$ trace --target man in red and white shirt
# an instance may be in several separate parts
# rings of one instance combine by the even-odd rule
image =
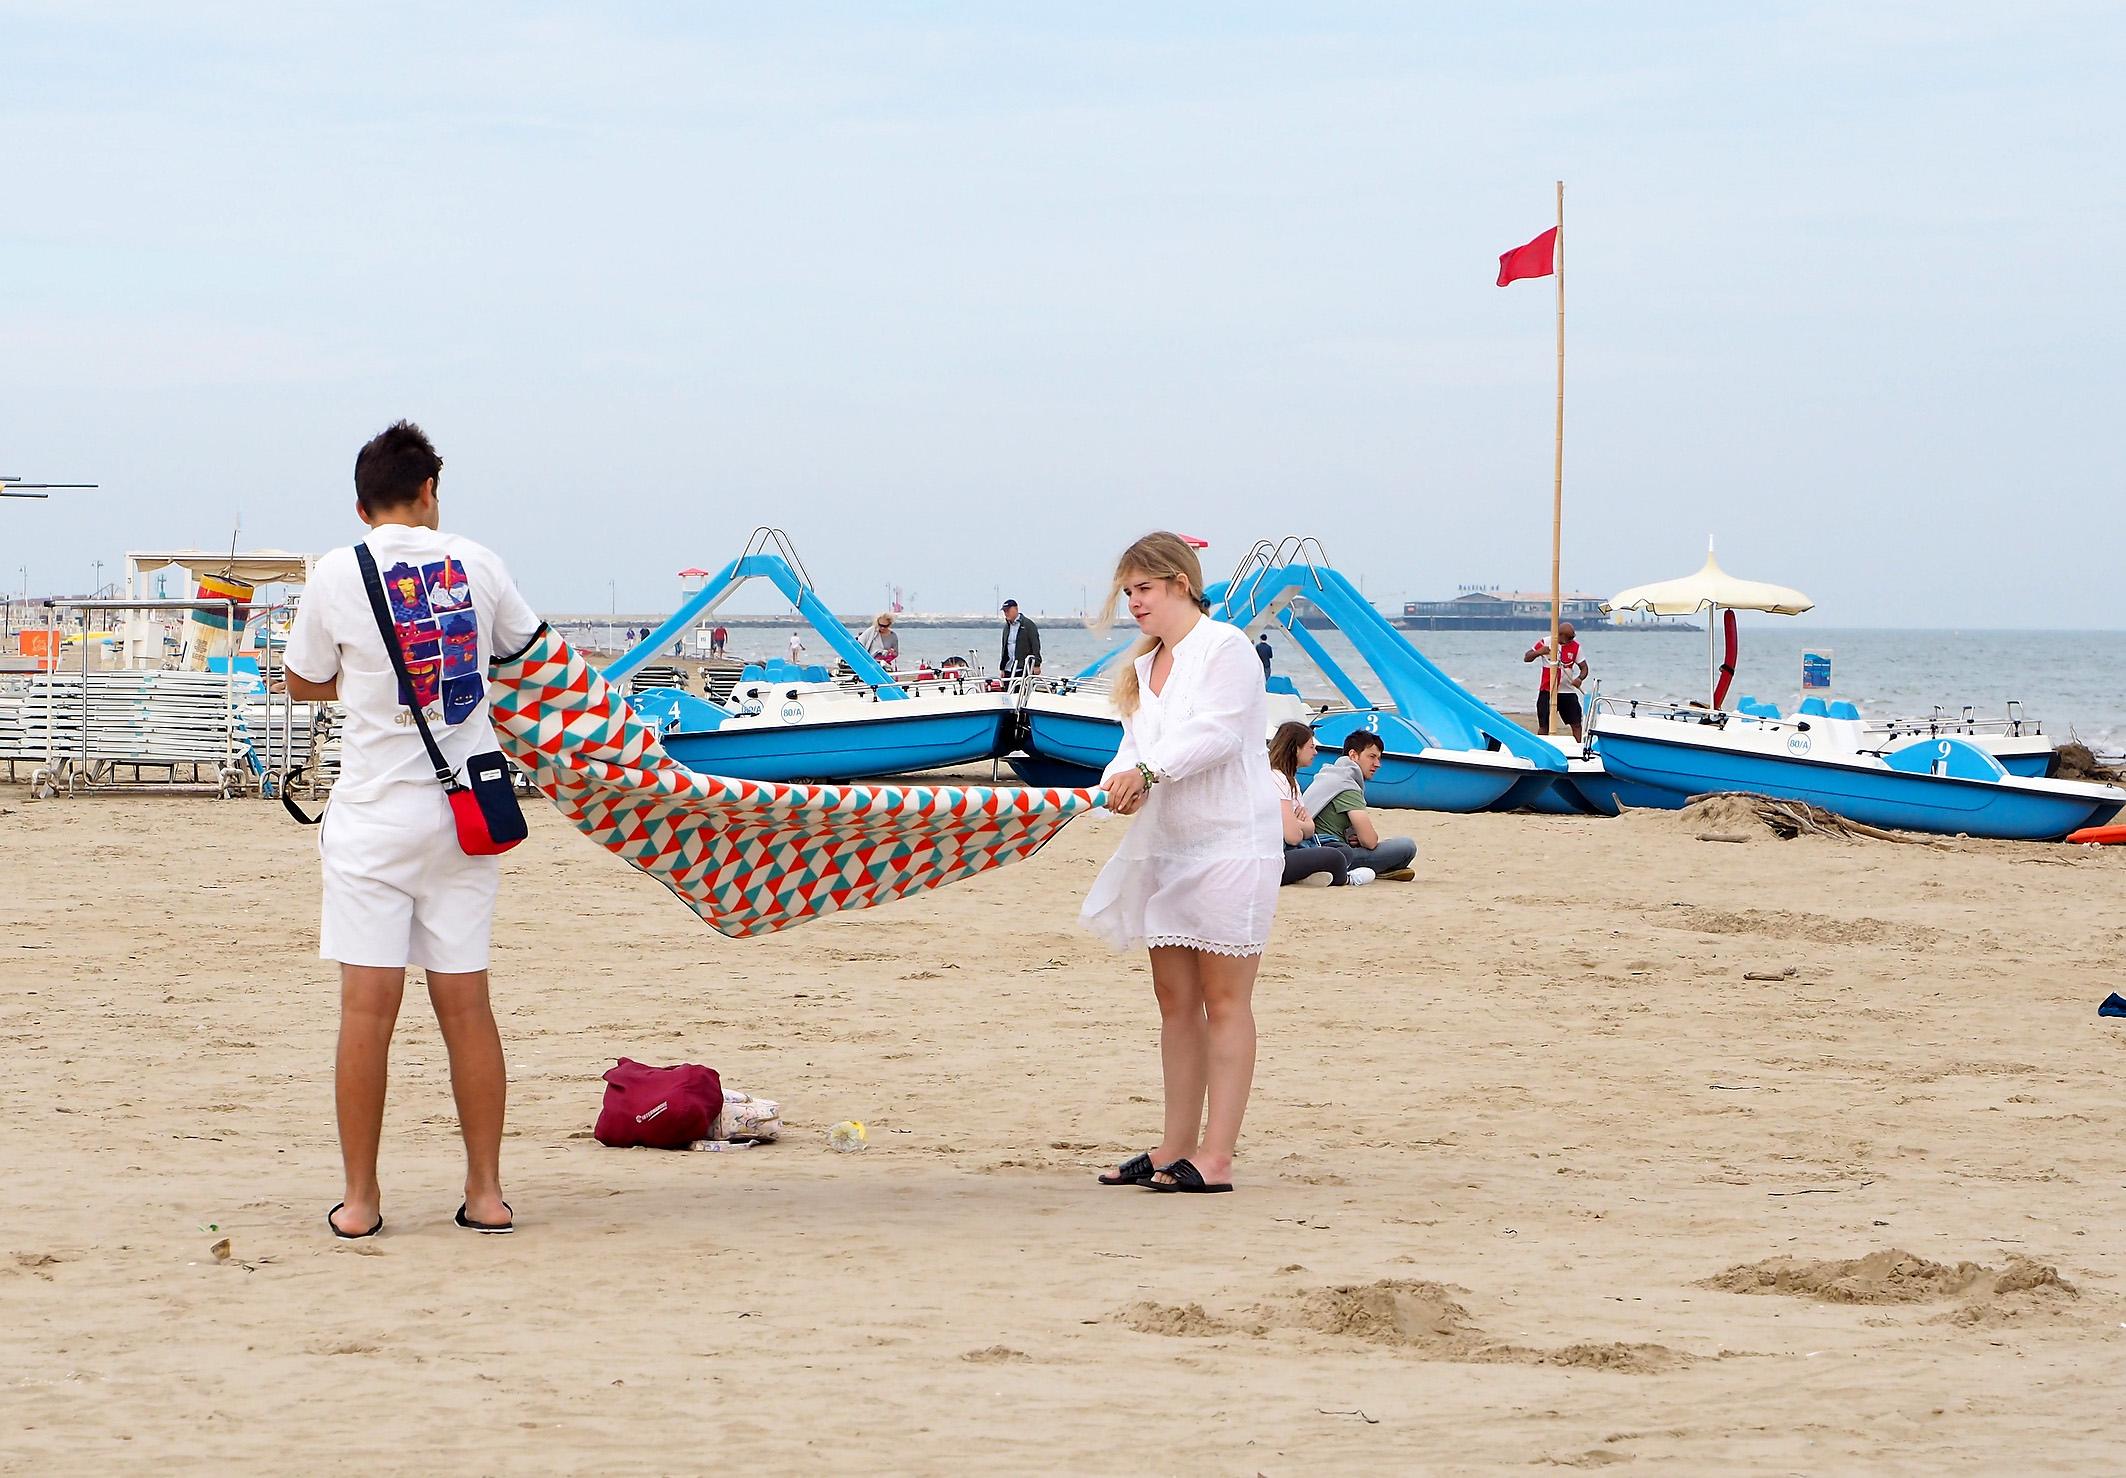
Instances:
[[[1580,691],[1590,669],[1582,657],[1574,626],[1568,622],[1560,624],[1557,669],[1563,672],[1563,680],[1557,698],[1557,715],[1570,729],[1576,742],[1584,743],[1583,720]],[[1546,736],[1550,733],[1553,663],[1544,659],[1537,703],[1538,732]],[[1524,663],[1548,658],[1549,641],[1545,638],[1537,641],[1523,656]]]

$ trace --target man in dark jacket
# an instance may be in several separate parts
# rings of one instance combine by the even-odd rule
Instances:
[[[999,669],[1005,676],[1016,676],[1023,672],[1038,675],[1041,670],[1042,651],[1039,629],[1031,619],[1021,616],[1016,599],[1004,601],[1002,608],[1003,625]]]

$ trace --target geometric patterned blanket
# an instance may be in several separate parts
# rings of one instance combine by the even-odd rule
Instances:
[[[834,911],[861,908],[945,884],[1030,855],[1072,818],[1096,804],[1097,791],[1049,789],[783,785],[698,774],[666,756],[655,729],[634,715],[622,696],[548,628],[522,656],[493,664],[489,695],[494,726],[504,751],[582,832],[667,886],[713,928],[735,937],[766,933]]]

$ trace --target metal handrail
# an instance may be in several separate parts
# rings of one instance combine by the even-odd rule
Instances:
[[[780,527],[763,525],[754,527],[741,553],[741,561],[758,553],[771,551],[780,557],[798,577],[801,591],[806,594],[816,594],[816,586],[788,534]]]
[[[1588,696],[1590,719],[1604,712],[1617,713],[1629,718],[1664,718],[1693,721],[1705,725],[1724,727],[1730,720],[1746,718],[1765,726],[1807,729],[1807,721],[1793,722],[1783,719],[1775,720],[1673,701],[1604,696],[1598,691]]]
[[[1319,566],[1333,566],[1320,540],[1313,536],[1286,535],[1273,545],[1267,540],[1259,540],[1237,566],[1227,585],[1226,605],[1229,609],[1252,602],[1263,580],[1278,568],[1296,564],[1305,564],[1309,584],[1316,590],[1325,589]]]
[[[1996,733],[2006,737],[2043,736],[2042,721],[2022,714],[2019,700],[2008,700],[2008,714],[2001,718],[1977,718],[1971,706],[1965,706],[1961,718],[1949,716],[1942,705],[1935,705],[1929,718],[1894,718],[1886,720],[1864,720],[1869,731],[1882,731],[1894,738],[1906,733],[1931,737]]]

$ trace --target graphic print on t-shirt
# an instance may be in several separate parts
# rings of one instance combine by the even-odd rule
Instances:
[[[442,692],[445,723],[455,725],[464,722],[479,703],[483,690],[482,679],[475,675],[444,679]]]
[[[422,571],[431,609],[439,619],[442,633],[443,710],[446,724],[455,725],[464,722],[480,702],[484,690],[479,661],[477,627],[472,608],[472,590],[466,571],[458,560],[447,558],[424,565]]]
[[[471,587],[463,567],[457,560],[447,558],[423,565],[421,572],[431,612],[439,617],[453,611],[469,611],[471,607]]]
[[[436,702],[440,694],[442,639],[437,623],[432,620],[398,622],[395,628],[396,637],[406,664],[412,690],[403,681],[400,685],[399,701],[408,706],[428,707]]]
[[[462,724],[479,704],[484,688],[479,671],[477,623],[473,613],[471,584],[462,563],[448,557],[418,567],[401,560],[384,572],[383,581],[410,682],[401,682],[398,701],[410,707],[431,708],[441,703],[445,724]]]
[[[412,686],[410,699],[403,684],[400,699],[410,707],[417,706],[425,710],[435,704],[440,694],[440,661],[435,658],[417,661],[409,660],[407,667]]]
[[[421,572],[408,562],[399,561],[383,572],[383,582],[393,619],[399,623],[428,620],[432,614]]]
[[[457,612],[441,617],[439,624],[441,628],[443,672],[446,679],[461,677],[478,672],[477,628],[474,616],[469,612]]]

